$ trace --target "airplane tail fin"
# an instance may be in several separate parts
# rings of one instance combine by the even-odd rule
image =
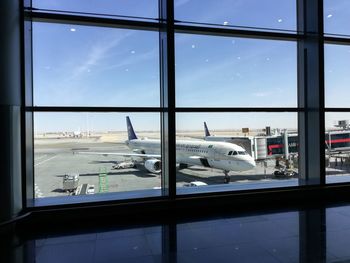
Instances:
[[[131,140],[138,139],[136,135],[130,120],[129,115],[128,117],[127,115],[126,120],[128,134],[128,138],[129,142]]]
[[[207,126],[206,122],[204,122],[205,136],[208,137],[206,136],[211,136]]]

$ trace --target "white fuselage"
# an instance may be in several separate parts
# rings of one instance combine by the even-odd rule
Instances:
[[[255,167],[255,160],[248,154],[247,154],[243,148],[235,144],[224,142],[217,142],[181,140],[176,140],[176,162],[190,165],[198,165],[220,169],[226,171],[244,171],[252,169]],[[125,141],[129,148],[135,152],[147,154],[160,154],[160,141],[155,139],[133,139],[135,140]]]
[[[205,135],[204,140],[209,141],[216,141],[227,142],[232,141],[236,138],[235,137],[231,137],[217,136],[206,136]]]

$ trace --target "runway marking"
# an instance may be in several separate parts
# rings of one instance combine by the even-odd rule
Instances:
[[[39,157],[38,156],[35,160],[37,161],[41,159],[46,157],[48,155],[44,154],[46,155],[43,155]]]
[[[44,163],[57,157],[57,155],[54,156],[41,162],[34,165],[35,166],[37,166]]]

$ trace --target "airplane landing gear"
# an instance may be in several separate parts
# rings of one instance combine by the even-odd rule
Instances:
[[[224,171],[225,177],[224,176],[224,181],[227,185],[230,181],[230,176],[228,175],[229,171]]]

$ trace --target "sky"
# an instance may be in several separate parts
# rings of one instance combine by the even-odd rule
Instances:
[[[33,27],[33,72],[34,106],[75,106],[156,107],[160,106],[159,93],[159,32],[74,25],[53,24],[34,22]],[[289,41],[263,40],[183,34],[176,34],[175,39],[176,95],[176,106],[184,107],[297,107],[297,47],[295,42]],[[175,19],[184,22],[212,23],[227,26],[257,27],[292,31],[296,30],[296,0],[220,0],[175,0]],[[296,128],[296,113],[264,113],[260,114],[246,113],[244,114],[178,114],[177,125],[179,129],[201,129],[204,121],[210,122],[211,129],[239,129],[243,127],[262,128],[266,126]],[[156,0],[33,0],[33,7],[46,9],[141,17],[152,20],[158,18],[158,5]],[[91,130],[123,130],[127,113],[112,114],[108,113],[36,113],[34,121],[37,132],[52,131],[66,131],[87,128]],[[349,88],[350,46],[325,45],[325,58],[326,107],[348,107]],[[350,34],[348,13],[350,9],[350,0],[324,0],[324,12],[325,32],[336,34]],[[133,115],[141,130],[159,130],[159,114],[142,113]],[[343,117],[334,113],[332,118],[327,120],[327,125],[332,125],[335,119]]]

